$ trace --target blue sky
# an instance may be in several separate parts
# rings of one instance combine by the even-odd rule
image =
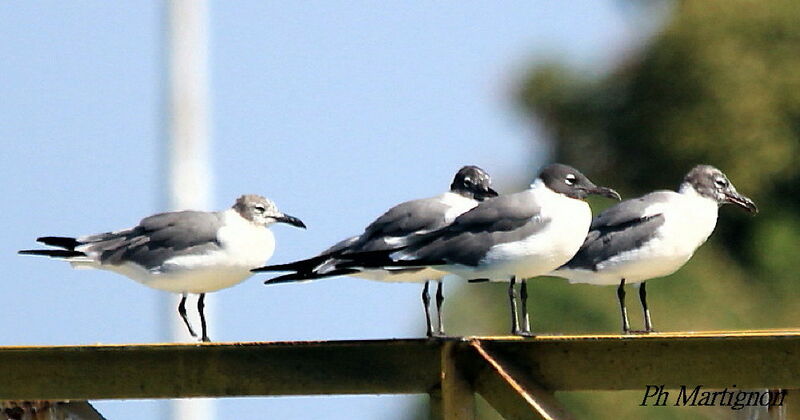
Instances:
[[[477,164],[492,173],[500,190],[515,181],[531,179],[545,149],[535,144],[536,131],[515,112],[511,95],[523,69],[548,58],[575,63],[590,71],[605,67],[642,39],[646,21],[619,1],[582,1],[572,2],[514,1],[502,4],[467,2],[210,2],[213,208],[227,208],[240,193],[257,193],[272,198],[281,209],[306,221],[307,232],[282,225],[273,228],[279,244],[272,263],[305,257],[361,230],[373,218],[400,201],[438,194],[447,188],[454,172],[463,164]],[[163,210],[161,171],[163,104],[161,3],[128,1],[36,2],[8,1],[0,3],[0,136],[4,153],[0,154],[4,238],[0,242],[4,297],[0,345],[159,342],[165,310],[163,294],[107,272],[71,270],[66,264],[15,255],[16,250],[33,246],[33,238],[44,234],[77,235],[128,227],[149,214]],[[418,285],[384,284],[348,278],[268,288],[256,278],[208,297],[215,313],[209,332],[218,341],[298,340],[417,337],[424,333]],[[409,397],[225,399],[217,405],[226,418],[259,418],[266,412],[277,418],[403,418]],[[115,401],[96,404],[110,419],[155,418],[159,406],[151,401]]]

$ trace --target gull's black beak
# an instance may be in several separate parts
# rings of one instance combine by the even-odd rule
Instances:
[[[614,190],[610,188],[606,187],[600,187],[596,186],[586,190],[588,194],[600,195],[609,198],[616,199],[617,201],[621,201],[621,196]]]
[[[295,217],[289,215],[283,214],[283,215],[275,218],[276,221],[281,223],[285,223],[293,226],[301,228],[306,229],[306,225],[299,219]]]
[[[734,190],[730,191],[730,190],[724,192],[725,199],[723,200],[727,203],[731,203],[743,208],[750,213],[754,214],[758,214],[758,208],[752,200],[747,197],[740,194]]]
[[[489,187],[487,187],[485,191],[477,192],[479,193],[474,194],[475,199],[479,201],[483,201],[485,199],[489,198],[496,197],[499,195],[496,191]]]

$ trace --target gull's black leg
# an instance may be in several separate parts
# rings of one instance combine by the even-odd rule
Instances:
[[[424,307],[426,322],[426,336],[430,338],[433,336],[431,319],[429,311],[430,302],[429,285],[429,281],[425,281],[425,283],[422,294],[422,299]]]
[[[648,333],[653,332],[653,329],[649,310],[647,305],[646,298],[646,282],[641,282],[639,289],[639,295],[641,303],[643,309],[645,328],[645,332]]]
[[[621,281],[617,291],[622,318],[622,327],[624,335],[631,333],[627,311],[625,303],[625,296],[626,294],[624,289],[625,283],[624,277]]]
[[[204,309],[205,305],[204,306],[205,293],[201,293],[198,302],[197,306],[200,317],[202,330],[202,334],[201,341],[205,342],[209,342],[211,341],[207,334],[207,328],[206,321],[204,313]]]
[[[178,307],[178,311],[186,326],[189,332],[192,337],[197,337],[197,335],[191,326],[187,316],[185,305],[187,297],[187,293],[183,293],[182,297]]]
[[[443,283],[441,278],[437,280],[438,286],[437,285],[436,299],[437,313],[438,327],[437,336],[445,336],[443,323],[442,306],[444,301],[443,290]]]
[[[521,281],[520,292],[521,306],[523,321],[523,329],[520,335],[527,336],[532,336],[529,316],[527,305],[528,294],[527,285],[527,279],[522,279]]]
[[[521,335],[521,331],[519,327],[517,312],[516,292],[514,288],[516,281],[516,277],[512,276],[509,283],[508,294],[510,303],[511,317],[511,333],[515,335]]]

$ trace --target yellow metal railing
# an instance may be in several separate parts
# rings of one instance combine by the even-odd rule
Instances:
[[[664,385],[668,389],[698,383],[709,389],[722,388],[735,384],[740,388],[800,388],[800,332],[771,330],[637,335],[540,336],[529,340],[512,337],[472,337],[435,340],[424,339],[349,341],[110,345],[25,347],[21,346],[0,347],[0,400],[76,400],[129,398],[149,398],[428,393],[434,418],[451,419],[474,419],[474,394],[479,394],[506,418],[569,418],[553,396],[554,391],[596,390],[644,390],[647,385]]]

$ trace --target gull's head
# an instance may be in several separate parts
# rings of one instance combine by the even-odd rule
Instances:
[[[680,190],[684,192],[686,188],[691,188],[700,196],[713,200],[720,205],[728,203],[734,204],[753,214],[757,213],[758,209],[754,202],[749,198],[739,193],[724,173],[720,170],[710,165],[697,165],[685,176]]]
[[[610,188],[597,186],[583,174],[571,166],[555,163],[545,166],[540,172],[536,181],[540,182],[553,191],[571,198],[583,200],[589,195],[599,195],[618,200],[622,199],[617,192]]]
[[[260,195],[255,195],[249,194],[240,196],[236,201],[232,208],[243,218],[256,225],[263,226],[268,226],[274,223],[283,223],[302,228],[306,228],[305,224],[298,218],[280,212],[272,201]]]
[[[495,197],[499,194],[491,188],[491,179],[488,173],[476,166],[463,166],[456,174],[450,188],[450,191],[478,201],[482,201],[487,198]]]

